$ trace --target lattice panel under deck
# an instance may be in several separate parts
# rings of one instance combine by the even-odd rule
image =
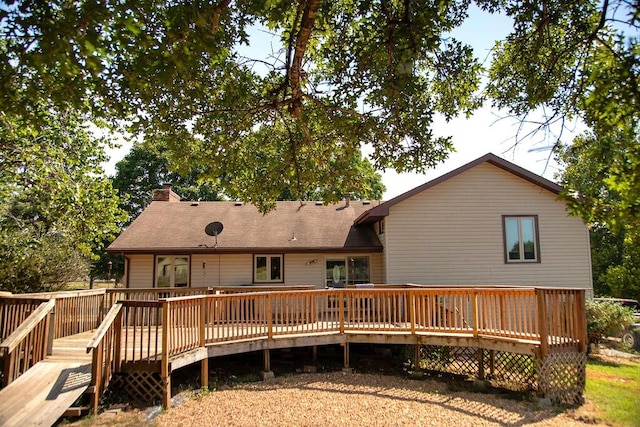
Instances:
[[[148,404],[156,404],[160,402],[162,398],[163,388],[162,380],[159,374],[154,372],[134,371],[132,372],[116,374],[112,379],[109,386],[109,392],[113,395],[120,397],[126,397],[127,401]]]
[[[566,404],[571,404],[582,403],[583,399],[582,394],[585,386],[586,378],[586,354],[575,352],[558,352],[549,354],[546,358],[538,360],[538,383],[540,392],[545,396],[557,403]]]
[[[420,366],[422,369],[445,372],[460,375],[477,376],[479,371],[478,354],[477,349],[471,348],[442,346],[422,345],[420,349],[420,353],[421,361]]]
[[[514,390],[521,390],[534,389],[536,386],[536,361],[534,356],[514,353],[484,350],[484,370],[485,378],[490,381],[492,385],[506,388]]]

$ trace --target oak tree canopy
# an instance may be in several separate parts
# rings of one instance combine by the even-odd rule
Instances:
[[[640,99],[637,33],[640,16],[637,3],[620,0],[595,0],[524,2],[504,0],[477,0],[472,3],[489,12],[504,14],[514,20],[513,32],[495,45],[491,67],[485,71],[467,43],[450,36],[468,17],[471,0],[418,1],[414,0],[321,0],[113,1],[24,0],[0,4],[0,101],[2,114],[15,114],[35,124],[42,120],[32,101],[43,98],[61,110],[70,109],[128,126],[129,130],[148,139],[165,141],[174,164],[183,170],[197,169],[227,194],[256,204],[265,211],[286,187],[297,197],[314,191],[319,185],[337,186],[341,182],[362,183],[354,155],[368,145],[374,167],[419,172],[444,160],[453,147],[450,138],[434,134],[434,118],[470,114],[486,101],[519,117],[544,109],[550,122],[578,116],[590,127],[604,133],[626,126],[636,131]],[[241,57],[236,47],[248,41],[248,30],[260,25],[277,35],[280,44],[257,58]],[[488,77],[485,90],[481,91],[483,77]]]

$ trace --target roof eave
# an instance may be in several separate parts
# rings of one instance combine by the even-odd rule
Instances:
[[[301,247],[297,248],[285,247],[259,247],[243,248],[199,247],[183,247],[169,248],[165,247],[161,248],[156,247],[124,248],[108,248],[107,252],[111,254],[119,254],[123,255],[132,254],[214,254],[236,254],[259,253],[355,253],[359,252],[378,253],[383,251],[383,246],[378,246],[316,247]]]

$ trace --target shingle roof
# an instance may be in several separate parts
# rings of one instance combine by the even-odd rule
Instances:
[[[247,252],[327,252],[382,251],[382,246],[372,227],[367,225],[355,226],[353,221],[373,205],[359,201],[351,201],[349,207],[345,207],[344,203],[325,206],[315,202],[283,201],[277,203],[276,209],[264,216],[254,206],[232,202],[181,202],[153,201],[142,213],[109,247],[108,251],[114,253],[169,253],[228,252],[232,253]],[[217,248],[213,248],[216,238],[205,233],[206,225],[215,221],[222,222],[224,229],[217,238]]]
[[[512,163],[505,160],[491,153],[489,153],[448,173],[404,193],[371,209],[364,212],[361,216],[357,218],[355,223],[360,225],[374,223],[389,215],[389,208],[413,196],[434,186],[450,179],[478,165],[486,162],[504,170],[545,189],[555,194],[559,194],[563,188],[559,185]]]

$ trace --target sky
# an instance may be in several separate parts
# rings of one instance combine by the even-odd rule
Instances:
[[[526,134],[534,129],[533,125],[520,129],[521,122],[514,118],[505,118],[508,113],[485,106],[477,110],[471,118],[459,117],[447,122],[435,119],[434,132],[436,136],[451,136],[455,149],[446,161],[424,174],[410,173],[399,174],[392,170],[380,171],[386,190],[382,200],[388,200],[428,181],[444,174],[490,152],[552,181],[560,168],[553,160],[548,148],[559,136],[551,132],[525,137]],[[507,16],[487,14],[472,4],[470,18],[451,35],[471,45],[476,56],[488,67],[491,48],[496,40],[502,39],[512,30],[512,22]],[[272,40],[265,31],[257,29],[251,33],[250,46],[240,48],[239,52],[249,57],[256,57],[255,52],[272,52]],[[113,175],[115,171],[115,163],[123,158],[130,149],[130,145],[123,143],[120,149],[107,150],[111,160],[104,165],[107,174]],[[565,130],[562,135],[563,142],[569,142],[574,133]]]

